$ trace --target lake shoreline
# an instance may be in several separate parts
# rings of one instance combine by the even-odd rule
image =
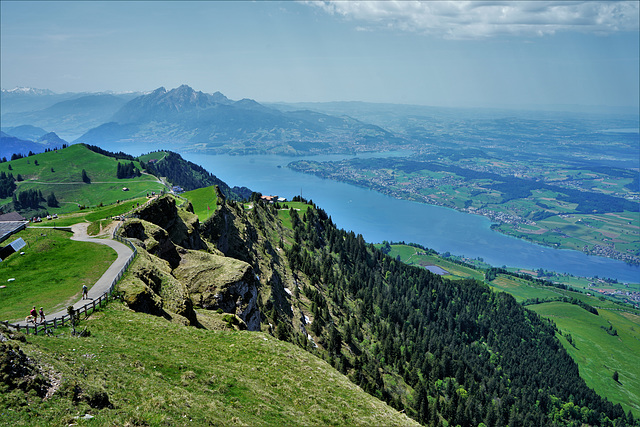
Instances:
[[[553,249],[490,230],[491,221],[481,215],[472,215],[452,209],[394,198],[371,189],[293,171],[285,166],[293,160],[290,156],[263,155],[247,156],[207,155],[196,153],[183,153],[185,158],[198,164],[232,186],[245,186],[266,195],[277,195],[289,198],[299,195],[312,200],[330,215],[338,227],[361,234],[368,242],[403,241],[418,243],[442,253],[463,254],[470,257],[482,257],[490,265],[546,270],[586,277],[606,277],[629,283],[636,283],[640,277],[640,268],[627,265],[623,262],[608,258],[589,256],[575,250]],[[344,159],[343,155],[302,156],[299,160],[310,159],[327,161]],[[389,153],[375,153],[371,156],[385,156]]]

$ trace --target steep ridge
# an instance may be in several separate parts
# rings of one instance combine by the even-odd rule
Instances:
[[[202,224],[192,220],[192,229],[200,235],[200,240],[186,237],[184,219],[190,205],[174,210],[169,199],[161,200],[166,211],[152,221],[167,224],[166,235],[158,232],[149,246],[167,263],[167,271],[186,288],[198,322],[192,320],[183,323],[203,327],[212,309],[239,317],[236,328],[260,329],[323,357],[363,389],[428,426],[444,421],[462,425],[541,425],[585,423],[591,425],[607,425],[617,420],[633,426],[634,417],[589,389],[579,375],[577,366],[555,338],[556,326],[519,305],[510,295],[493,293],[486,285],[474,281],[452,282],[420,269],[394,261],[353,233],[337,229],[324,212],[311,204],[289,209],[262,203],[257,196],[246,206],[218,195],[219,203],[214,215]],[[161,289],[153,293],[156,307],[166,306]],[[170,235],[187,246],[168,245]],[[207,253],[196,250],[201,241],[207,246]],[[291,227],[283,226],[285,217],[290,218]],[[565,411],[569,404],[575,411]]]

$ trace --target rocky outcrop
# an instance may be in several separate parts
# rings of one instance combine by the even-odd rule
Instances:
[[[244,216],[244,212],[226,204],[218,205],[215,213],[202,225],[201,230],[202,236],[214,244],[216,248],[226,256],[242,260],[248,262],[255,257],[253,244],[257,239],[257,232],[251,223]]]
[[[164,196],[149,204],[137,212],[138,218],[154,224],[166,231],[171,241],[175,244],[185,248],[199,250],[208,248],[202,240],[199,233],[200,224],[197,215],[193,214],[193,209],[190,213],[187,209],[178,209],[174,199],[170,196]]]
[[[140,248],[138,260],[132,267],[130,277],[121,284],[123,299],[131,309],[163,317],[186,324],[200,325],[194,307],[210,310],[219,310],[238,317],[249,330],[260,330],[260,314],[257,301],[259,283],[251,266],[244,261],[209,252],[221,253],[213,247],[219,242],[208,243],[201,236],[201,226],[189,203],[177,208],[174,200],[167,195],[151,203],[139,212],[139,218],[128,219],[120,230],[121,235],[129,239]],[[234,248],[239,251],[242,244],[240,233],[235,226],[234,215],[229,211],[230,225],[221,228],[223,235],[229,229],[236,231],[232,239]]]
[[[141,248],[145,250],[150,254],[158,257],[166,261],[173,267],[177,266],[180,261],[180,256],[175,245],[166,230],[155,224],[141,219],[130,219],[125,222],[121,229],[121,236],[131,239],[135,239]]]
[[[234,314],[243,320],[249,330],[260,330],[260,313],[257,306],[258,282],[254,272],[250,265],[242,261],[231,258],[195,251],[188,251],[183,256],[180,265],[173,271],[173,275],[183,283],[187,283],[191,299],[196,306],[211,310],[221,309],[227,313]]]
[[[171,319],[180,323],[196,325],[197,319],[187,287],[171,274],[171,268],[169,264],[147,253],[143,250],[139,250],[138,260],[130,269],[131,277],[120,286],[124,300],[131,309]]]

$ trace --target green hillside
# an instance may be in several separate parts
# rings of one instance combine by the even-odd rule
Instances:
[[[0,172],[11,173],[17,179],[19,174],[23,180],[16,183],[16,194],[29,190],[41,191],[45,199],[53,192],[59,203],[59,207],[50,207],[43,201],[38,209],[22,209],[25,214],[45,210],[51,213],[67,213],[77,211],[80,206],[94,206],[114,203],[118,200],[140,197],[152,192],[161,192],[165,187],[156,177],[144,174],[134,178],[118,179],[116,175],[118,163],[128,164],[130,160],[119,160],[93,152],[83,145],[78,144],[62,149],[46,152],[0,164]],[[11,196],[0,200],[0,206],[11,203]],[[81,176],[84,169],[91,183],[84,183]],[[135,168],[141,170],[140,162],[134,161]],[[122,191],[126,187],[129,191]]]
[[[497,292],[508,292],[520,303],[526,302],[530,304],[534,300],[554,302],[529,305],[527,307],[544,317],[553,320],[561,331],[558,336],[564,347],[580,367],[580,374],[589,386],[612,401],[621,403],[626,410],[632,410],[640,416],[640,338],[640,311],[599,296],[550,286],[544,286],[534,281],[499,273],[493,280],[486,282]],[[436,265],[450,273],[444,277],[485,279],[483,271],[460,265],[438,255],[428,253],[422,249],[407,245],[390,245],[389,256],[398,257],[405,263],[423,266]],[[570,302],[556,301],[563,298],[579,300],[598,309],[597,316]],[[612,373],[617,370],[620,377],[619,383],[612,380]],[[581,285],[582,281],[570,277],[565,279]],[[567,340],[566,336],[571,336],[574,346]],[[615,337],[606,331],[617,331]]]
[[[614,402],[620,402],[625,410],[632,409],[636,415],[640,415],[640,316],[625,312],[602,309],[598,309],[599,315],[594,315],[576,305],[557,302],[529,306],[530,309],[545,317],[552,319],[561,331],[563,345],[580,367],[580,373],[588,385],[602,395]],[[619,380],[615,382],[612,377],[615,370],[619,373]],[[571,342],[567,341],[567,336],[571,337]]]
[[[90,337],[78,338],[65,333],[54,338],[30,336],[26,344],[16,342],[35,364],[48,367],[44,374],[50,379],[58,378],[60,382],[52,398],[45,400],[34,392],[25,395],[21,390],[0,393],[0,426],[32,426],[37,413],[37,425],[59,426],[86,422],[75,418],[88,414],[95,417],[86,423],[95,426],[132,425],[273,425],[416,425],[413,421],[363,391],[322,360],[295,346],[263,333],[230,331],[210,331],[173,324],[157,317],[132,312],[119,303],[112,303],[109,307],[82,323],[91,331]]]
[[[218,198],[215,187],[211,186],[194,190],[181,194],[181,196],[187,199],[191,202],[194,209],[194,213],[197,214],[201,222],[209,218],[214,213],[217,206],[217,202]]]

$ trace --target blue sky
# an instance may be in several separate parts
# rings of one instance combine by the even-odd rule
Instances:
[[[159,2],[31,2],[0,1],[1,22],[0,85],[5,89],[22,86],[50,89],[54,91],[150,91],[162,85],[168,89],[184,84],[205,92],[220,91],[232,99],[251,98],[261,101],[358,101],[404,103],[441,106],[578,105],[638,106],[640,95],[639,1],[499,2],[430,2],[408,1],[239,2],[235,1]]]

